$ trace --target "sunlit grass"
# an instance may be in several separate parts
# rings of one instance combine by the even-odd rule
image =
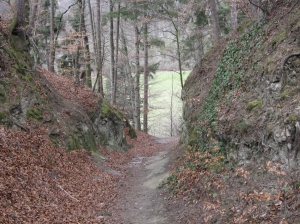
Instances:
[[[181,122],[182,110],[181,91],[181,87],[180,76],[178,72],[170,71],[157,72],[157,73],[153,75],[153,79],[150,79],[149,84],[149,106],[148,121],[149,133],[156,136],[162,137],[171,136],[171,111],[172,109],[173,125],[173,129],[178,129]],[[191,71],[185,71],[183,77],[184,82]],[[176,134],[174,131],[172,135]]]

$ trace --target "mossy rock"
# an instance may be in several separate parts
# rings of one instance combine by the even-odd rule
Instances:
[[[77,125],[75,129],[73,130],[69,130],[68,132],[69,138],[69,142],[67,146],[68,151],[73,150],[83,148],[87,150],[88,151],[94,151],[97,149],[97,145],[95,141],[94,133],[90,130],[85,130],[85,128],[81,125]]]

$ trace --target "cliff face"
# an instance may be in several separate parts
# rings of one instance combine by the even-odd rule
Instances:
[[[64,147],[70,150],[74,149],[83,148],[87,150],[94,150],[100,145],[104,145],[116,150],[126,150],[126,145],[125,134],[123,130],[129,124],[124,117],[119,111],[108,104],[99,96],[95,94],[89,89],[85,87],[77,87],[72,79],[49,73],[43,69],[32,70],[32,61],[28,49],[28,43],[13,35],[8,35],[0,30],[0,124],[13,128],[20,128],[29,132],[29,127],[34,128],[41,126],[46,127],[50,139],[58,146]]]
[[[211,50],[194,69],[186,81],[182,94],[184,101],[184,122],[181,142],[199,151],[209,151],[210,153],[226,155],[226,160],[242,165],[253,162],[258,163],[268,160],[280,163],[284,167],[298,165],[298,157],[300,133],[300,34],[299,2],[288,8],[278,8],[275,16],[265,23],[250,21],[244,23],[235,31]]]

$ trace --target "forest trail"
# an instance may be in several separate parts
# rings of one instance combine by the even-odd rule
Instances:
[[[126,172],[126,178],[119,182],[119,187],[118,198],[114,203],[113,213],[118,215],[112,215],[110,222],[132,224],[150,224],[154,223],[159,224],[170,223],[170,218],[167,206],[168,200],[159,187],[163,180],[167,178],[169,174],[168,171],[170,150],[176,146],[178,142],[178,137],[172,138],[162,138],[164,139],[155,138],[151,139],[155,145],[161,145],[159,151],[152,156],[136,156],[128,163],[127,163],[125,168]]]

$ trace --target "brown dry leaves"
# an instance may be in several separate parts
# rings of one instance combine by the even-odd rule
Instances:
[[[44,129],[40,128],[29,132],[8,130],[1,125],[0,133],[0,223],[105,223],[104,219],[100,213],[105,209],[103,206],[115,193],[115,186],[116,178],[101,170],[92,163],[88,154],[84,149],[75,151],[68,153],[63,149],[56,148],[49,140]]]
[[[88,111],[90,111],[97,106],[97,103],[100,98],[101,97],[95,94],[91,89],[85,86],[79,86],[75,84],[75,82],[74,78],[59,75],[55,73],[50,72],[45,69],[41,67],[38,67],[37,70],[43,74],[47,79],[62,96],[67,99],[78,105],[78,104],[84,106],[84,108]]]

